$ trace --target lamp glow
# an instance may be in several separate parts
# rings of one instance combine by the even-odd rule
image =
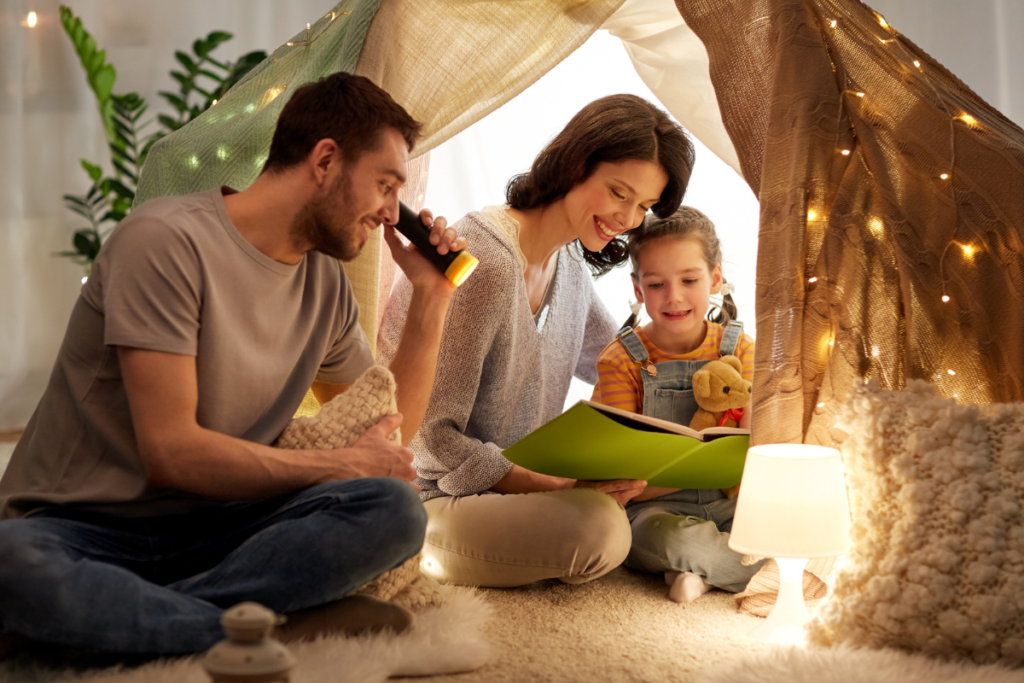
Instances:
[[[833,448],[800,444],[774,444],[751,447],[747,454],[729,545],[733,550],[745,554],[774,557],[779,565],[780,589],[776,603],[767,620],[749,633],[750,637],[771,642],[792,642],[801,638],[803,625],[809,618],[802,592],[803,569],[808,558],[831,557],[845,554],[849,541],[850,516],[840,453]]]

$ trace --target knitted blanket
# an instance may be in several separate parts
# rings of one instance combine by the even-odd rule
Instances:
[[[322,406],[318,415],[294,418],[274,444],[281,448],[314,448],[319,449],[346,448],[352,446],[364,432],[384,417],[397,412],[395,379],[389,370],[380,366],[373,366],[355,381],[349,389]],[[419,571],[420,555],[418,554],[405,563],[358,589],[355,593],[367,594],[416,610],[442,604],[443,600],[435,582]],[[400,443],[400,430],[395,430],[387,439],[394,443]]]
[[[1020,666],[1024,664],[1024,404],[964,405],[940,397],[933,386],[921,380],[910,380],[903,392],[882,391],[876,381],[855,387],[839,426],[850,435],[842,447],[852,515],[851,546],[830,593],[809,630],[811,641],[828,645],[840,643],[856,647],[892,647],[942,658]]]

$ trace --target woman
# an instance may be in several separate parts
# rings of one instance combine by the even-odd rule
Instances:
[[[426,416],[411,445],[429,519],[424,554],[426,571],[440,579],[459,584],[499,587],[516,586],[551,577],[578,584],[599,577],[620,564],[630,550],[630,528],[621,504],[643,491],[644,481],[584,482],[539,474],[510,463],[500,451],[560,413],[573,375],[593,384],[597,354],[614,338],[617,325],[597,297],[591,279],[579,262],[579,253],[597,276],[628,259],[622,233],[639,225],[649,209],[663,218],[678,208],[693,166],[694,150],[684,131],[661,111],[638,96],[615,95],[588,104],[538,156],[529,173],[512,178],[506,190],[508,204],[469,214],[455,226],[481,262],[477,270],[454,294],[446,321],[435,382]],[[381,363],[388,364],[398,345],[413,292],[407,280],[400,277],[386,309],[379,340]]]

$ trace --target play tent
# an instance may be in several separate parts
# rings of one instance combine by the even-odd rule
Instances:
[[[599,0],[594,2],[414,0],[347,0],[281,47],[212,109],[153,148],[140,182],[138,200],[209,189],[220,184],[246,187],[262,168],[277,114],[296,86],[342,69],[371,77],[426,126],[405,198],[414,204],[427,177],[423,154],[514,97],[603,27],[622,39],[639,73],[663,105],[696,137],[742,173],[761,203],[757,283],[754,438],[757,442],[835,442],[835,413],[852,382],[876,377],[884,388],[899,389],[912,377],[932,381],[944,395],[975,403],[1022,400],[1024,275],[1020,226],[1024,224],[1024,133],[869,8],[854,0],[678,0]],[[371,340],[393,273],[378,233],[348,269],[363,309],[364,325]]]

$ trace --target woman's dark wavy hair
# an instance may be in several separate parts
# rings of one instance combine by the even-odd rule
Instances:
[[[700,244],[709,272],[713,272],[716,266],[721,266],[723,258],[721,244],[712,221],[700,211],[690,206],[680,206],[674,213],[667,217],[656,219],[647,218],[642,225],[628,233],[627,244],[628,257],[631,263],[633,280],[637,281],[639,277],[639,256],[644,247],[659,239],[668,238],[697,240]],[[706,318],[711,321],[725,326],[738,315],[737,306],[729,293],[722,296],[722,305],[709,309]],[[635,327],[638,316],[634,314],[624,323],[623,327]],[[723,276],[722,283],[727,283]]]
[[[525,210],[550,204],[562,198],[576,185],[588,179],[601,162],[617,163],[629,160],[651,161],[658,164],[667,174],[668,182],[652,211],[661,218],[671,215],[680,205],[694,165],[694,147],[686,132],[664,112],[642,98],[633,95],[621,94],[599,99],[585,106],[547,146],[536,158],[530,171],[511,178],[506,189],[506,200],[513,209]],[[600,276],[627,260],[626,240],[620,235],[598,252],[587,251],[577,240],[576,244],[595,276]]]

